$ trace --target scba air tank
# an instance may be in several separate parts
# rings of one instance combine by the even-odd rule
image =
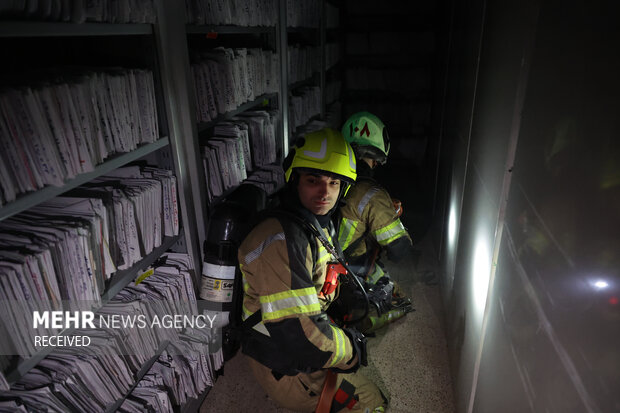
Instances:
[[[212,263],[207,260],[204,264],[202,274],[200,297],[203,300],[213,303],[221,303],[221,312],[217,306],[212,307],[212,311],[218,312],[214,322],[214,327],[219,328],[223,327],[229,324],[232,307],[235,279],[236,265],[224,265]]]
[[[231,194],[226,200],[215,206],[210,217],[204,248],[205,261],[202,270],[200,293],[200,306],[203,313],[209,314],[211,319],[215,317],[213,327],[221,329],[225,359],[232,357],[238,348],[238,344],[227,340],[227,330],[230,325],[235,326],[241,324],[241,316],[240,311],[243,294],[237,256],[239,246],[251,228],[257,213],[264,208],[266,201],[266,193],[261,189],[252,185],[242,185]]]

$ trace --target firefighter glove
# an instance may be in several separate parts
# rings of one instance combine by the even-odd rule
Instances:
[[[358,363],[353,369],[346,371],[351,372],[357,371],[360,366],[368,366],[367,357],[367,339],[360,331],[355,328],[345,328],[344,331],[351,341],[353,347],[355,352],[354,356],[357,355]]]
[[[390,310],[392,306],[392,299],[393,283],[388,280],[387,277],[382,277],[378,282],[369,289],[367,293],[369,302],[372,305],[377,309],[377,313],[379,316],[384,313]]]

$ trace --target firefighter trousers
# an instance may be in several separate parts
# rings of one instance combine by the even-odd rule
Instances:
[[[281,376],[274,374],[272,370],[253,359],[246,356],[248,362],[254,376],[266,393],[283,408],[300,412],[314,412],[316,408],[326,375],[326,370],[321,370],[309,374],[301,373],[295,376]],[[338,374],[336,386],[337,390],[333,400],[331,412],[383,412],[387,405],[387,400],[375,384],[367,378],[359,371],[349,374]]]

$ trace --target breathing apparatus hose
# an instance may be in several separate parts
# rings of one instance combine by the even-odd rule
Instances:
[[[338,249],[329,242],[323,231],[321,226],[315,216],[310,211],[300,208],[294,212],[286,209],[279,209],[272,211],[266,216],[281,217],[285,217],[307,229],[317,238],[328,252],[337,259],[340,264],[344,267],[348,278],[362,294],[364,305],[363,314],[359,317],[353,320],[348,320],[348,324],[352,325],[365,319],[369,313],[370,307],[368,296],[364,287],[355,273],[351,269],[345,261],[342,251],[337,243]],[[333,229],[333,224],[330,223],[331,229]]]
[[[311,231],[316,238],[318,238],[321,243],[328,252],[337,259],[340,264],[345,268],[347,277],[353,282],[362,295],[364,304],[363,314],[359,317],[353,320],[348,320],[348,324],[352,325],[365,319],[369,312],[370,305],[367,293],[364,287],[355,273],[351,269],[345,261],[344,256],[338,245],[336,247],[330,243],[325,235],[321,226],[314,215],[304,210],[302,213],[303,217],[302,218],[289,214],[298,221],[303,222],[303,225]]]
[[[349,320],[348,323],[353,324],[357,323],[365,319],[369,312],[369,308],[370,306],[368,296],[365,289],[361,283],[357,275],[355,275],[345,262],[338,256],[338,260],[343,266],[347,272],[346,276],[355,283],[356,286],[363,296],[364,308],[363,314],[359,317],[354,320]]]

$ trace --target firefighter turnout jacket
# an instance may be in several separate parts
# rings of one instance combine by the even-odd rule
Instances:
[[[270,217],[258,224],[249,234],[239,248],[239,263],[243,278],[244,297],[243,302],[243,319],[247,318],[260,309],[262,313],[261,322],[253,326],[253,338],[243,342],[243,352],[273,370],[275,374],[292,375],[302,372],[307,373],[328,368],[344,371],[356,367],[357,361],[353,345],[346,332],[331,322],[324,311],[329,304],[333,294],[321,299],[318,294],[324,284],[328,263],[335,260],[317,239],[299,224],[286,218]]]
[[[349,190],[345,199],[346,204],[340,208],[341,220],[339,228],[339,242],[348,260],[354,261],[371,253],[368,246],[374,243],[387,250],[388,258],[395,260],[402,258],[412,247],[412,240],[394,208],[394,204],[388,192],[373,179],[369,177],[358,177],[357,181]]]

